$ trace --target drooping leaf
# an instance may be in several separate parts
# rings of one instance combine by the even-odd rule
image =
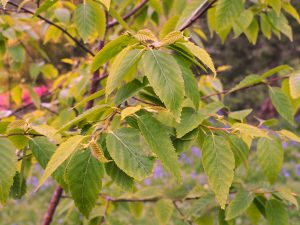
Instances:
[[[46,181],[48,177],[52,175],[52,174],[63,162],[77,150],[81,142],[84,140],[85,136],[77,135],[72,137],[71,137],[64,142],[56,149],[54,153],[51,157],[45,169],[45,171],[39,181],[39,185],[38,185],[37,189]]]
[[[94,33],[99,32],[99,33],[101,37],[104,35],[106,26],[106,18],[104,13],[100,6],[94,2],[88,1],[87,2],[77,5],[74,16],[76,28],[77,28],[78,32],[82,39],[86,42]]]
[[[260,22],[261,30],[265,37],[267,37],[269,39],[271,38],[272,32],[272,26],[266,14],[261,14],[260,17]]]
[[[273,105],[279,114],[291,124],[294,124],[294,119],[291,101],[290,100],[284,93],[280,88],[276,87],[270,87],[269,90],[269,95],[271,99]]]
[[[174,208],[173,204],[171,200],[161,200],[156,203],[155,212],[155,214],[160,224],[168,224],[173,212]]]
[[[200,47],[196,45],[191,42],[187,42],[182,44],[186,47],[187,47],[189,51],[193,53],[195,57],[196,57],[206,66],[212,71],[215,76],[216,76],[216,70],[214,66],[214,64],[210,56],[207,52],[207,51]]]
[[[110,162],[105,164],[106,172],[116,184],[120,187],[125,191],[131,191],[133,190],[134,182],[133,178],[129,176],[120,169],[117,166],[114,162]]]
[[[142,58],[143,67],[150,84],[153,88],[155,92],[164,103],[169,110],[174,114],[175,118],[179,118],[181,111],[181,105],[183,101],[184,95],[184,82],[180,68],[172,56],[162,51],[156,50],[148,50]]]
[[[13,185],[13,178],[16,172],[17,167],[16,169],[17,157],[15,151],[16,150],[12,143],[7,139],[0,138],[0,143],[0,203],[5,204],[9,196],[11,186]]]
[[[187,96],[191,99],[196,109],[198,109],[200,100],[200,93],[198,89],[197,82],[197,80],[191,70],[188,62],[182,57],[177,57],[179,56],[175,57],[176,60],[181,69],[183,78],[184,80],[185,92]]]
[[[275,191],[276,191],[275,194],[277,196],[283,200],[289,201],[287,202],[294,204],[292,205],[296,206],[297,210],[299,209],[299,205],[297,200],[295,196],[296,196],[296,194],[292,192],[290,188],[288,187],[280,186],[282,187],[277,187]]]
[[[25,178],[21,176],[19,172],[17,171],[13,179],[13,185],[11,187],[10,192],[10,196],[15,199],[21,199],[24,194],[25,194],[27,189],[26,182]]]
[[[106,85],[106,96],[108,96],[119,86],[126,75],[130,73],[136,69],[136,66],[142,55],[144,51],[145,50],[136,50],[138,49],[131,50],[131,46],[129,46],[121,51],[117,56],[114,61],[110,68],[112,68],[109,74]]]
[[[107,105],[97,105],[87,110],[72,120],[67,123],[58,130],[57,132],[61,132],[67,129],[83,120],[91,116],[101,112],[105,110],[107,107]]]
[[[229,144],[226,139],[220,136],[207,136],[203,144],[202,149],[202,161],[205,172],[208,178],[208,181],[211,187],[214,192],[219,203],[221,208],[225,208],[225,204],[226,204],[229,193],[229,189],[231,185],[233,180],[235,163],[234,156]]]
[[[131,44],[133,39],[127,35],[121,35],[121,36],[106,44],[103,49],[100,50],[94,58],[91,67],[91,71],[93,72],[100,68],[102,65],[115,56],[124,48]]]
[[[181,183],[181,178],[178,161],[176,153],[169,136],[162,124],[156,119],[149,115],[138,116],[138,124],[141,131],[145,139],[149,145],[152,151],[156,154],[158,158],[166,169]]]
[[[131,128],[121,128],[115,131],[111,131],[107,136],[106,141],[107,148],[110,155],[120,169],[122,169],[125,173],[134,178],[138,180],[141,180],[145,178],[150,176],[152,173],[154,162],[154,158],[146,154],[143,150],[140,142],[140,138],[138,130]]]
[[[254,198],[253,194],[243,189],[237,193],[235,197],[230,203],[226,210],[225,216],[226,214],[226,220],[231,220],[245,212],[247,209],[252,203]]]
[[[148,81],[140,82],[140,81],[136,79],[126,84],[119,89],[114,99],[115,104],[118,105],[122,103],[124,101],[132,96],[147,85]]]
[[[267,0],[267,3],[274,9],[278,16],[280,14],[281,8],[281,2],[282,4],[281,0]]]
[[[276,199],[272,199],[266,202],[266,213],[267,219],[270,225],[288,225],[289,223],[288,217],[288,213],[286,208],[283,203]]]
[[[281,170],[283,163],[284,155],[282,146],[279,140],[275,140],[266,138],[260,138],[257,144],[257,152],[258,162],[263,172],[270,182],[273,183],[276,181],[277,177]]]
[[[245,30],[245,34],[247,37],[250,43],[253,43],[251,44],[255,45],[258,37],[259,29],[259,25],[256,19],[254,17],[251,23],[247,29]]]
[[[54,153],[56,149],[56,145],[51,142],[45,137],[36,137],[32,139],[31,139],[29,143],[29,146],[31,150],[33,155],[38,162],[41,166],[41,167],[45,169],[50,159]],[[66,190],[67,190],[67,186],[64,180],[64,165],[61,165],[53,172],[52,177]]]
[[[189,132],[196,128],[202,123],[205,118],[205,116],[200,112],[193,110],[195,109],[189,108],[183,108],[180,123],[177,124],[176,129],[177,133],[177,137],[180,138],[182,137]]]
[[[246,110],[242,110],[231,112],[228,114],[229,117],[237,120],[242,121],[254,110],[250,109],[244,109]]]
[[[91,152],[87,150],[77,152],[73,155],[68,163],[68,166],[66,170],[66,178],[72,198],[74,199],[76,205],[82,214],[88,217],[91,211],[95,206],[101,188],[102,182],[101,182],[104,172],[104,168],[102,164],[96,159],[92,156]]]
[[[224,30],[231,26],[236,18],[241,14],[244,8],[244,5],[242,0],[220,0],[217,2],[216,9],[216,26],[218,30]]]
[[[248,160],[247,158],[250,150],[246,143],[241,139],[234,135],[231,135],[227,137],[231,146],[231,148],[234,154],[235,160],[235,166],[238,167],[242,162],[246,170],[249,166],[248,164]]]
[[[45,2],[35,11],[34,16],[37,16],[43,12],[47,10],[51,7],[57,2],[59,1],[57,0],[45,0],[47,1],[43,1]]]

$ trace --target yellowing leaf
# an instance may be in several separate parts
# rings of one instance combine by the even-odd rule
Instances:
[[[111,0],[100,0],[101,3],[105,6],[107,10],[109,10],[111,2]]]
[[[126,107],[126,108],[122,110],[121,115],[121,120],[124,120],[126,117],[131,115],[135,113],[141,109],[142,108],[141,105],[137,105],[137,106],[130,107]]]
[[[190,52],[194,55],[205,65],[212,71],[215,76],[216,74],[216,70],[212,60],[209,54],[202,48],[196,45],[191,42],[190,42],[183,43],[183,45],[188,48]]]
[[[44,173],[40,179],[39,182],[37,189],[46,181],[49,176],[51,176],[54,171],[70,156],[76,151],[83,140],[84,140],[85,136],[77,135],[70,138],[59,146],[51,157],[47,165]]]
[[[298,73],[289,77],[289,82],[291,95],[293,99],[299,98],[300,96],[300,72],[298,72]]]
[[[279,134],[280,134],[292,140],[300,143],[300,137],[290,131],[284,129],[280,131],[279,130]]]
[[[264,137],[268,138],[269,137],[266,131],[258,128],[254,126],[248,124],[240,123],[235,123],[232,125],[232,129],[235,130],[239,131],[242,135],[243,134],[253,137]]]

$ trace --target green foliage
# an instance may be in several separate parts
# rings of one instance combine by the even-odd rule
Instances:
[[[255,224],[261,224],[264,217],[270,225],[289,225],[288,214],[295,213],[286,206],[298,207],[299,196],[296,192],[296,181],[291,185],[285,183],[287,179],[281,173],[287,160],[297,163],[298,155],[283,150],[282,143],[300,143],[296,120],[300,106],[300,83],[299,72],[288,65],[280,65],[273,68],[260,68],[265,72],[244,76],[238,84],[223,85],[221,73],[229,67],[214,60],[208,52],[214,52],[212,48],[205,49],[208,37],[198,19],[207,13],[207,23],[212,37],[216,33],[224,43],[227,38],[237,38],[243,34],[253,46],[258,40],[260,33],[268,39],[275,38],[293,40],[293,32],[290,24],[300,22],[300,18],[293,1],[275,0],[248,1],[242,0],[206,0],[134,1],[107,0],[78,2],[49,0],[38,2],[36,7],[26,1],[19,3],[4,0],[0,23],[0,100],[7,95],[0,104],[0,201],[3,205],[10,202],[9,198],[19,199],[26,198],[26,190],[38,189],[42,194],[50,176],[64,189],[64,197],[59,204],[57,217],[64,217],[64,224],[98,224],[104,221],[108,224],[216,224],[248,224],[249,219]],[[232,100],[231,94],[258,86],[268,86],[271,103],[283,119],[275,126],[273,120],[265,120],[250,104],[245,103],[243,108],[232,110],[228,103]],[[32,168],[36,163],[45,170],[37,186],[26,185],[36,171]],[[37,88],[44,88],[48,90],[40,94]],[[263,174],[269,182],[265,184]]]

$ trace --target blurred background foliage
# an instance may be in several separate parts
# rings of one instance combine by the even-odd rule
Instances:
[[[78,67],[81,69],[71,70],[79,65],[84,54],[81,50],[65,43],[60,40],[62,33],[56,30],[51,31],[48,25],[42,24],[42,32],[46,37],[43,41],[40,37],[40,27],[34,28],[37,21],[27,20],[25,15],[15,14],[12,16],[1,16],[0,23],[8,26],[0,32],[0,55],[4,45],[1,41],[3,35],[12,39],[11,46],[8,50],[8,61],[0,60],[0,68],[10,68],[11,73],[6,72],[7,70],[0,69],[0,91],[4,96],[8,90],[14,93],[11,97],[16,99],[22,92],[22,87],[29,87],[33,82],[38,86],[53,84],[59,87],[59,78],[53,83],[59,74],[75,73],[64,77],[66,79],[77,76],[79,72],[84,76],[88,74],[85,65]],[[182,154],[180,159],[184,180],[184,185],[178,185],[168,173],[164,171],[159,163],[155,167],[154,177],[137,184],[139,191],[133,195],[146,200],[144,205],[139,202],[122,202],[112,205],[98,205],[94,211],[95,221],[89,222],[79,214],[72,201],[65,196],[59,205],[53,224],[100,224],[96,216],[100,216],[114,207],[119,207],[108,218],[108,224],[159,224],[157,213],[159,205],[150,199],[155,199],[163,194],[169,196],[172,200],[189,194],[193,186],[196,193],[201,193],[207,182],[200,163],[196,166],[202,157],[198,147],[193,147],[191,151]],[[203,44],[212,57],[220,72],[218,76],[222,81],[225,90],[237,83],[248,74],[260,74],[280,64],[287,64],[296,69],[300,67],[300,27],[297,21],[290,20],[294,33],[292,42],[283,35],[280,40],[274,36],[269,40],[260,33],[255,45],[251,44],[244,35],[234,39],[232,33],[223,43],[217,35],[211,36],[205,17],[196,23],[201,27],[201,35],[191,36],[197,39],[198,43]],[[50,180],[37,192],[32,191],[37,187],[37,181],[41,175],[42,169],[36,165],[28,172],[27,193],[21,200],[9,200],[8,205],[0,210],[0,225],[34,225],[39,223],[47,206],[55,186],[54,182]],[[225,102],[233,111],[252,107],[256,112],[260,112],[261,118],[269,118],[276,114],[274,110],[264,111],[262,108],[266,102],[266,88],[262,86],[236,93],[225,98]],[[279,179],[279,183],[285,184],[295,191],[300,191],[300,162],[299,143],[282,143],[285,150],[285,162]],[[216,224],[217,211],[212,215],[207,213],[219,207],[215,205],[208,205],[202,200],[179,204],[180,208],[191,218],[197,217],[196,223],[200,225]],[[70,12],[73,6],[66,3],[65,7],[45,15],[62,24],[66,27],[70,24]],[[254,224],[263,225],[268,223],[263,219],[259,219],[260,215],[254,207],[249,207],[247,214],[257,216],[257,221],[251,221],[247,218],[242,217],[235,223],[242,225]],[[254,186],[261,181],[262,173],[258,170],[249,170],[247,176],[247,182]],[[121,190],[107,182],[102,191],[110,196],[119,198]],[[58,119],[52,123],[57,123],[57,127],[74,116],[66,111],[61,111]],[[300,218],[299,211],[289,210],[290,218],[290,225],[299,224]],[[140,13],[145,16],[149,16],[154,20],[147,27],[156,27],[157,15],[151,10],[145,10]],[[174,210],[169,214],[173,218],[173,224],[179,225],[184,224],[180,214]],[[84,93],[86,84],[79,82],[74,87],[81,87],[80,91]],[[143,15],[134,26],[143,27]],[[293,4],[300,12],[300,1],[293,0]],[[1,15],[14,9],[8,5],[6,11],[0,9]],[[296,119],[297,127],[292,129],[299,130],[300,119],[298,115]],[[21,106],[21,102],[17,100],[11,100],[15,106]],[[250,159],[251,168],[257,168],[254,161]],[[61,94],[61,103],[69,100]],[[132,197],[128,194],[120,197],[125,199]],[[268,189],[268,183],[260,184]],[[245,171],[241,169],[240,174],[245,175]],[[119,0],[120,7],[124,1]],[[34,100],[34,94],[29,93]],[[30,3],[25,5],[30,8]],[[24,16],[24,22],[20,18]],[[68,29],[72,32],[72,26]],[[279,121],[281,128],[283,123]],[[145,218],[153,218],[146,221]],[[165,21],[160,21],[161,25]],[[100,197],[99,201],[104,201]]]

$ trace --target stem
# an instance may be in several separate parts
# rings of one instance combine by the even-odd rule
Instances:
[[[46,214],[44,216],[43,220],[42,225],[47,225],[51,224],[55,211],[59,202],[60,198],[62,195],[63,190],[59,185],[55,190],[53,194],[49,205]]]
[[[194,23],[208,11],[208,9],[210,9],[217,0],[212,0],[211,2],[207,2],[197,11],[199,12],[195,12],[195,16],[190,19],[190,20],[181,26],[179,30],[182,31],[189,27]]]

